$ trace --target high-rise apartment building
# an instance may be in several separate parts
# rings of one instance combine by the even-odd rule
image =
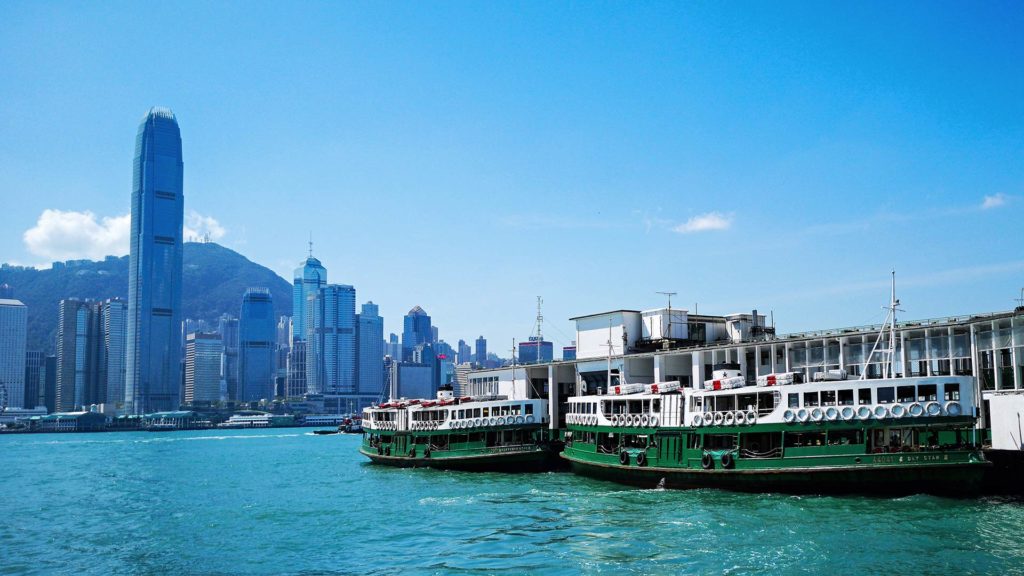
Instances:
[[[20,301],[13,299],[0,299],[0,387],[5,388],[0,393],[0,401],[5,401],[7,407],[35,407],[26,405],[24,396],[25,388],[27,323],[27,307]]]
[[[271,293],[268,288],[250,288],[244,293],[239,321],[239,365],[238,402],[253,402],[274,397],[274,372],[276,328],[276,320]]]
[[[223,352],[223,341],[220,334],[196,332],[187,335],[185,369],[185,403],[191,405],[211,404],[220,400],[221,384],[221,363]]]
[[[179,406],[180,372],[180,345],[183,213],[183,167],[180,131],[175,115],[168,108],[154,107],[143,118],[137,133],[133,173],[129,269],[128,331],[125,396],[128,411],[137,414],[175,409]]]
[[[402,357],[403,361],[411,361],[414,349],[420,345],[433,342],[433,332],[431,324],[431,318],[421,307],[417,305],[404,317],[403,325],[402,346]]]
[[[384,382],[383,367],[383,319],[379,314],[377,305],[371,301],[362,305],[361,312],[357,317],[357,365],[356,369],[358,381],[357,392],[361,394],[369,394],[376,395],[380,394]]]
[[[307,370],[308,388],[311,393],[330,395],[335,394],[356,394],[356,339],[355,288],[348,285],[327,284],[314,296],[310,296],[307,323]]]

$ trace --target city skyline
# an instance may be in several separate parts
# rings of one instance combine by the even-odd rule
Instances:
[[[374,296],[389,332],[401,332],[399,312],[417,304],[430,311],[453,341],[484,332],[501,353],[530,334],[535,296],[545,296],[546,335],[558,349],[570,343],[572,316],[620,307],[648,309],[665,305],[658,291],[678,291],[677,307],[720,314],[756,309],[773,311],[781,332],[878,322],[894,267],[907,319],[1011,308],[1024,276],[1019,220],[1024,208],[1024,170],[1015,151],[1024,134],[1022,11],[1001,6],[934,11],[925,6],[725,8],[653,5],[638,9],[609,6],[583,13],[529,7],[378,7],[351,21],[346,7],[325,7],[314,15],[275,8],[210,7],[203,20],[159,32],[159,42],[143,41],[148,19],[175,17],[168,7],[80,7],[55,30],[51,8],[24,4],[2,9],[13,31],[0,37],[0,65],[11,73],[3,87],[0,189],[23,198],[0,215],[0,261],[28,264],[127,253],[124,132],[140,109],[166,103],[188,121],[189,163],[184,237],[217,240],[289,278],[312,232],[318,257],[336,277]],[[403,259],[403,276],[424,280],[414,286],[394,282],[388,254],[401,254],[415,229],[435,257]],[[185,39],[197,36],[221,38],[213,59]],[[46,170],[52,151],[68,161],[68,171]],[[304,200],[281,210],[282,193],[299,191]],[[978,251],[976,230],[1001,230]],[[289,31],[266,43],[268,21]],[[86,55],[75,50],[97,36],[105,39]],[[181,59],[166,56],[166,45],[182,45]],[[385,43],[404,22],[412,33]],[[70,117],[45,114],[46,110],[75,108]]]

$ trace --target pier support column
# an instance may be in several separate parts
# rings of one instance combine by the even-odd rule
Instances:
[[[655,355],[653,358],[653,376],[654,382],[660,382],[664,381],[665,375],[664,371],[665,357],[664,355]]]
[[[558,417],[558,383],[556,367],[551,363],[547,369],[548,393],[548,407],[549,429],[553,430],[557,429]]]
[[[692,368],[692,380],[694,388],[699,388],[703,386],[704,379],[703,376],[703,366],[702,357],[703,353],[699,351],[694,351],[691,356]]]

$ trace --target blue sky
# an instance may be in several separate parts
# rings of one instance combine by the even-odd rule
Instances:
[[[192,227],[289,278],[311,234],[332,282],[355,284],[359,299],[378,302],[388,331],[399,331],[401,316],[417,303],[428,311],[449,343],[485,334],[498,352],[531,333],[537,295],[544,295],[548,333],[559,346],[572,337],[571,316],[617,308],[645,309],[664,304],[657,291],[678,291],[674,305],[711,313],[771,309],[781,332],[880,322],[891,268],[896,269],[906,319],[1008,309],[1024,283],[1024,3],[1003,3],[490,3],[70,3],[4,2],[0,12],[0,261],[28,264],[126,251],[133,143],[138,120],[151,105],[169,105],[179,117],[184,145],[186,210]]]

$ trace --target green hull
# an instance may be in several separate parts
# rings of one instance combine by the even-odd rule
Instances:
[[[564,452],[561,457],[569,461],[574,472],[595,478],[648,488],[690,489],[713,488],[749,492],[776,492],[806,494],[834,494],[853,493],[890,496],[923,493],[963,497],[976,495],[981,492],[986,471],[991,465],[987,462],[974,462],[898,465],[827,466],[749,469],[688,469],[664,467],[641,467],[593,462],[574,458]]]
[[[389,456],[367,451],[360,447],[360,452],[376,464],[407,468],[431,468],[449,470],[480,472],[536,472],[549,470],[558,464],[557,455],[547,448],[539,447],[534,450],[471,455],[417,456]]]

